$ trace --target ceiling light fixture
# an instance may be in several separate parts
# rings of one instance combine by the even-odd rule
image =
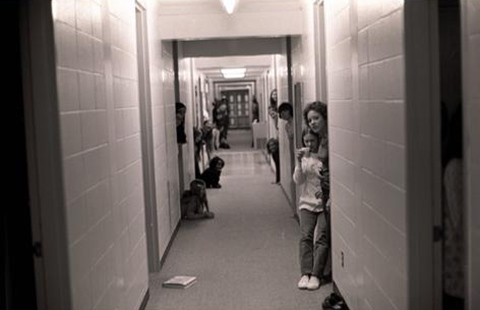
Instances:
[[[232,14],[234,11],[236,7],[237,3],[240,0],[221,0],[222,4],[224,8],[228,14]]]
[[[238,78],[244,78],[245,76],[246,68],[228,68],[226,69],[221,69],[221,72],[223,76],[225,79]]]

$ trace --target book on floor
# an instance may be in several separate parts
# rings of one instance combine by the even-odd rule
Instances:
[[[185,289],[191,286],[195,283],[196,283],[197,278],[193,276],[175,276],[163,282],[163,287],[172,288],[181,288]]]

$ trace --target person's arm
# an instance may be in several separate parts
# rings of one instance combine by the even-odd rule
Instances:
[[[306,176],[302,169],[302,159],[304,155],[304,150],[299,148],[296,152],[296,163],[294,171],[293,178],[294,182],[299,185],[304,183],[306,180]]]

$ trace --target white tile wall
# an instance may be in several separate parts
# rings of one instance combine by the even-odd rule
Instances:
[[[405,149],[403,29],[402,1],[387,1],[379,2],[363,0],[331,1],[325,3],[326,14],[327,42],[329,125],[333,209],[332,213],[333,237],[333,264],[335,281],[352,309],[406,309],[406,272],[405,183]],[[345,266],[341,267],[339,259],[342,251],[345,257]]]
[[[137,309],[146,291],[148,284],[142,171],[138,98],[135,15],[135,1],[79,0],[54,0],[52,6],[54,10],[59,102],[63,155],[68,234],[69,235],[73,309]],[[157,181],[157,203],[162,254],[172,233],[171,222],[178,221],[179,200],[175,132],[164,129],[169,126],[174,129],[173,66],[165,68],[163,59],[167,54],[167,63],[171,64],[171,49],[162,47],[157,29],[158,17],[158,4],[156,0],[149,0],[148,5],[149,46],[155,150],[155,174]]]

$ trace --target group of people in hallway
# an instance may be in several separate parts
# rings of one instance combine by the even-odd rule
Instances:
[[[295,150],[294,154],[295,158],[293,173],[293,180],[298,185],[303,185],[298,204],[298,213],[301,235],[299,249],[300,277],[298,288],[304,290],[317,290],[321,285],[331,281],[331,274],[325,274],[326,267],[330,249],[330,194],[327,113],[327,105],[322,102],[317,101],[307,104],[303,111],[304,126],[301,134],[303,147]],[[206,174],[219,174],[224,165],[222,160],[214,157],[209,168],[196,180],[192,181],[191,187],[185,198],[185,218],[195,219],[200,218],[213,218],[213,214],[209,209],[204,188],[213,187],[221,187],[202,177]],[[285,120],[285,130],[291,147],[293,148],[294,141],[293,109],[290,103],[284,102],[277,109],[276,102],[276,96],[271,96],[270,115],[274,120],[281,119]],[[277,182],[279,181],[278,139],[268,141],[268,149],[275,161]],[[210,126],[208,120],[203,126]]]
[[[201,174],[198,166],[200,142],[207,137],[212,138],[213,134],[211,129],[210,122],[207,120],[201,130],[194,129],[195,157],[195,179],[190,182],[190,188],[183,193],[181,199],[181,210],[182,218],[191,220],[196,219],[209,219],[214,218],[214,213],[210,211],[207,197],[206,188],[221,188],[220,179],[222,170],[225,164],[224,160],[217,156],[210,158],[211,154],[208,151],[209,165]],[[187,143],[187,139],[185,131],[185,124],[186,106],[180,102],[176,102],[176,120],[177,142],[180,145]]]

